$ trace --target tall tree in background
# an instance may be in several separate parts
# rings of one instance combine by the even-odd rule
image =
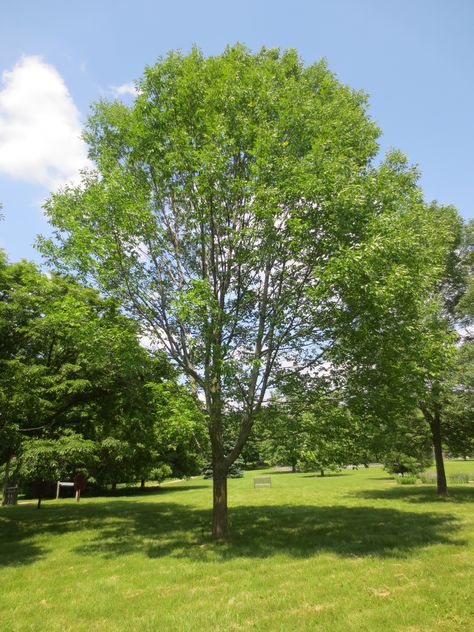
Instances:
[[[461,412],[470,398],[472,368],[468,342],[462,331],[462,327],[470,322],[469,306],[473,273],[473,225],[464,226],[455,209],[442,209],[433,204],[431,209],[437,216],[449,217],[450,229],[449,247],[440,279],[434,286],[419,326],[420,362],[419,367],[424,377],[424,392],[420,395],[418,404],[430,428],[437,473],[437,492],[444,497],[448,492],[443,455],[443,446],[460,447],[460,443],[469,444],[469,436],[472,426],[469,413]]]
[[[228,537],[226,474],[247,441],[255,418],[281,375],[324,366],[335,336],[341,327],[354,327],[345,308],[348,295],[339,291],[357,266],[361,275],[368,258],[375,275],[364,282],[376,285],[386,298],[373,304],[374,322],[392,324],[412,316],[414,288],[422,296],[431,281],[442,238],[433,230],[414,175],[399,155],[392,155],[379,169],[370,165],[377,152],[378,129],[366,114],[366,96],[341,85],[322,62],[306,68],[294,51],[263,50],[255,56],[242,46],[236,46],[215,57],[205,58],[198,49],[186,56],[175,52],[144,71],[133,106],[104,101],[96,105],[85,135],[96,169],[84,173],[82,184],[53,195],[44,208],[56,231],[53,241],[40,240],[40,248],[56,265],[94,280],[101,290],[118,298],[137,317],[148,334],[184,372],[205,403],[212,452],[213,476],[213,534],[216,539]],[[227,450],[223,419],[227,410],[239,412],[240,423],[233,446]]]

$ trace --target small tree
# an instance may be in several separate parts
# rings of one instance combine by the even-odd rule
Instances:
[[[24,442],[20,462],[19,475],[23,483],[29,484],[33,492],[38,498],[38,509],[40,508],[42,498],[52,490],[56,482],[64,477],[72,480],[77,472],[91,471],[96,461],[96,447],[93,441],[87,440],[72,432],[68,432],[58,439],[31,439]]]
[[[383,436],[384,448],[380,446],[382,462],[388,472],[402,475],[406,473],[418,474],[433,464],[433,452],[429,426],[418,410],[416,416],[401,420],[387,432]]]

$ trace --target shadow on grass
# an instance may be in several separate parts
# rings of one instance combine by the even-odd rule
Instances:
[[[396,485],[395,487],[382,490],[367,490],[356,492],[355,496],[366,499],[373,499],[400,500],[412,503],[434,503],[432,502],[448,503],[452,502],[459,503],[465,503],[474,502],[474,487],[460,486],[450,485],[448,488],[449,497],[441,497],[437,495],[436,489],[436,485],[416,486],[410,486]]]
[[[413,513],[386,508],[362,507],[289,505],[275,506],[239,506],[231,510],[232,541],[222,545],[211,543],[209,536],[211,514],[210,510],[200,510],[188,505],[166,502],[138,502],[131,500],[117,500],[109,502],[74,505],[47,505],[39,512],[29,507],[10,508],[0,514],[0,565],[31,563],[62,544],[53,542],[56,536],[73,533],[77,539],[67,546],[80,555],[108,558],[131,554],[141,554],[150,558],[169,556],[204,562],[223,561],[237,557],[264,558],[283,553],[298,558],[306,558],[321,552],[329,552],[345,557],[356,556],[405,557],[417,548],[438,544],[464,545],[457,537],[459,527],[455,516],[438,513]]]
[[[177,485],[165,483],[164,485],[150,485],[144,488],[136,487],[129,487],[119,488],[115,490],[99,488],[97,489],[87,489],[82,495],[83,498],[102,497],[112,498],[119,497],[145,497],[157,494],[162,495],[171,491],[188,491],[191,489],[201,489],[207,487],[206,485],[194,484],[183,484],[179,481]],[[70,492],[68,495],[67,492],[61,497],[74,497],[74,492]]]
[[[347,471],[348,472],[331,472],[326,473],[322,477],[320,473],[311,473],[303,474],[302,477],[305,478],[313,478],[326,479],[338,477],[342,477],[349,476],[351,472]]]

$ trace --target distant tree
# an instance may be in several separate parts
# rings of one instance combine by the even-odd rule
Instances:
[[[200,473],[204,465],[209,460],[210,452],[209,437],[207,431],[207,420],[204,411],[194,395],[183,385],[178,384],[175,380],[165,380],[148,384],[152,409],[154,414],[153,433],[155,444],[160,447],[159,464],[153,464],[155,468],[165,462],[171,469],[173,475],[180,477],[186,477]]]
[[[402,475],[406,473],[418,474],[433,464],[433,450],[429,427],[422,414],[418,410],[414,417],[401,420],[383,436],[384,448],[381,447],[381,459],[388,472]]]
[[[302,447],[304,443],[304,433],[301,421],[301,412],[297,407],[293,408],[285,402],[273,399],[270,403],[261,413],[255,424],[254,434],[258,440],[260,457],[270,465],[291,466],[293,473],[296,469],[301,455]]]
[[[306,471],[319,471],[323,477],[326,471],[339,469],[350,462],[354,462],[354,452],[353,443],[354,423],[347,408],[339,402],[337,397],[326,397],[321,394],[301,394],[293,393],[293,397],[287,400],[276,396],[257,421],[255,429],[261,444],[261,452],[267,462],[273,465],[290,465],[295,472],[298,467]]]
[[[411,228],[393,235],[381,244],[379,234],[374,238],[373,247],[386,249],[384,258],[372,257],[371,252],[363,253],[351,252],[353,274],[349,277],[341,276],[343,311],[350,326],[336,329],[337,342],[333,351],[348,405],[356,418],[361,419],[373,435],[388,433],[404,419],[408,420],[416,418],[415,409],[422,410],[429,427],[437,466],[439,495],[447,493],[442,452],[441,409],[445,396],[446,376],[450,373],[456,353],[456,332],[450,315],[465,288],[464,271],[460,262],[462,238],[462,223],[455,209],[432,204],[426,208],[426,235],[431,235],[426,252],[418,256],[426,258],[415,263],[420,277],[409,272],[408,262],[400,256],[411,241],[407,237]],[[390,281],[384,282],[383,275],[388,275]],[[417,277],[420,285],[419,289],[414,281]]]
[[[456,357],[453,371],[450,377],[450,388],[445,407],[444,424],[444,443],[450,455],[458,457],[474,457],[474,341],[467,340],[459,347]]]

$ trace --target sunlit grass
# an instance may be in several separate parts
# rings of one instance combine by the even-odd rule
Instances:
[[[200,479],[164,486],[162,491],[114,498],[85,498],[78,504],[72,500],[46,501],[39,512],[31,505],[0,509],[0,630],[79,631],[257,630],[388,631],[468,630],[473,621],[472,571],[473,513],[474,485],[452,486],[450,499],[439,501],[432,486],[397,486],[381,468],[369,468],[321,478],[311,474],[273,473],[271,488],[253,488],[253,472],[246,472],[244,479],[229,480],[232,542],[218,546],[209,541],[211,482]],[[448,465],[448,471],[474,471],[473,462]]]

